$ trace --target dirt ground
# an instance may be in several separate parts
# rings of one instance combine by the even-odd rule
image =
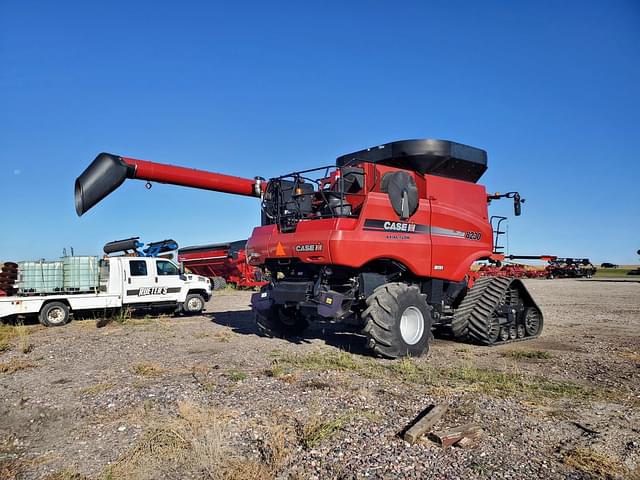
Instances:
[[[436,337],[425,357],[392,362],[366,356],[362,336],[335,326],[316,326],[296,341],[258,337],[248,305],[250,292],[224,291],[212,298],[203,317],[141,316],[117,319],[99,330],[94,320],[75,321],[65,327],[47,329],[38,325],[0,326],[0,478],[97,479],[144,478],[305,478],[511,478],[639,478],[640,465],[640,283],[585,280],[531,280],[526,283],[545,314],[545,329],[540,339],[496,347],[478,347]],[[427,438],[411,446],[397,435],[429,404],[446,404],[450,408],[433,430],[443,430],[468,423],[480,424],[485,433],[471,446],[443,449]]]

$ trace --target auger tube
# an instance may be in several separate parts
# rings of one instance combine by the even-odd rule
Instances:
[[[266,187],[266,182],[183,167],[158,163],[105,153],[101,153],[94,160],[75,181],[75,206],[77,214],[81,216],[120,186],[127,179],[137,179],[215,191],[253,197],[259,197]]]

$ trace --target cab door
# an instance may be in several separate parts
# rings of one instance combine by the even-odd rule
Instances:
[[[179,299],[181,290],[184,283],[181,277],[179,269],[173,262],[163,259],[153,259],[149,261],[151,262],[153,270],[153,278],[156,295],[158,296],[159,301],[176,301]]]
[[[151,288],[153,285],[153,279],[151,275],[153,272],[150,267],[155,268],[155,265],[151,265],[147,259],[138,257],[133,257],[127,261],[123,262],[125,267],[125,288],[124,303],[147,303],[152,301]]]

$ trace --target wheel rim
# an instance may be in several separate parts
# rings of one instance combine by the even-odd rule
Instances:
[[[515,325],[511,325],[509,329],[509,338],[511,339],[515,339],[517,336],[517,330]]]
[[[539,333],[540,325],[540,317],[538,311],[534,308],[529,308],[526,313],[525,324],[525,328],[527,333],[531,336],[537,335]]]
[[[403,341],[409,345],[414,345],[422,338],[424,331],[424,317],[421,311],[416,306],[407,307],[402,314],[400,322],[400,331]]]
[[[509,333],[507,327],[502,327],[500,331],[500,339],[503,341],[505,341],[509,339]]]
[[[197,311],[201,309],[202,305],[201,301],[197,298],[191,298],[188,303],[188,307],[190,311]]]
[[[47,314],[47,318],[48,322],[54,324],[58,324],[63,322],[65,317],[65,314],[62,308],[58,307],[54,307],[49,310]]]
[[[521,325],[521,324],[517,326],[517,337],[519,338],[523,338],[525,335],[525,329],[524,325]]]
[[[499,325],[497,317],[496,317],[495,312],[492,316],[489,327],[487,335],[491,344],[498,340],[500,333],[501,329]]]

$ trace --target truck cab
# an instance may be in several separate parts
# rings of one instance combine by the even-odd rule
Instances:
[[[204,303],[211,298],[211,284],[209,279],[202,276],[183,273],[177,264],[168,259],[151,257],[111,257],[104,260],[103,269],[107,270],[109,274],[100,276],[106,280],[107,291],[121,291],[123,305],[138,306],[158,306],[176,304],[186,313],[200,313],[204,308]]]

